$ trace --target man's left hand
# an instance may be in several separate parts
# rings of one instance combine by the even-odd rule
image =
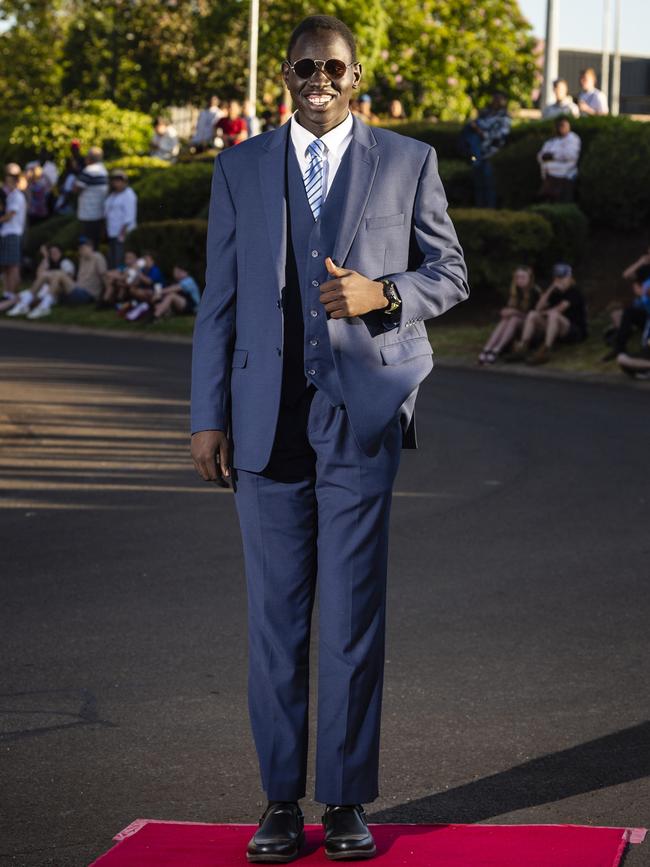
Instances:
[[[331,257],[326,257],[325,264],[328,272],[332,278],[320,286],[320,299],[331,318],[341,318],[359,316],[374,310],[382,309],[388,305],[388,300],[383,293],[383,284],[378,281],[374,281],[353,270],[341,268],[335,265]]]

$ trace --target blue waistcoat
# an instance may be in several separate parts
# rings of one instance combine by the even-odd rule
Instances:
[[[339,220],[347,188],[350,147],[346,150],[319,215],[319,219],[315,221],[309,204],[301,171],[290,137],[287,136],[286,196],[288,209],[287,260],[283,297],[284,329],[282,402],[291,406],[298,401],[310,382],[322,391],[334,406],[344,404],[341,388],[332,355],[327,325],[327,314],[320,300],[320,284],[330,279],[323,263],[324,258],[332,253]]]

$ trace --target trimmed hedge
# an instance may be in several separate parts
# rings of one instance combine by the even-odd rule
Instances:
[[[197,163],[178,164],[168,168],[148,171],[134,183],[133,187],[138,195],[138,218],[145,222],[156,221],[162,218],[166,220],[176,218],[188,219],[194,217],[209,202],[213,169],[212,162],[195,162]]]
[[[589,232],[589,222],[586,216],[576,204],[545,204],[532,205],[527,211],[540,215],[550,223],[553,231],[553,238],[551,243],[538,260],[537,265],[545,270],[549,270],[555,262],[567,262],[575,266],[580,262],[585,250]]]
[[[646,123],[631,123],[625,126],[613,127],[595,138],[580,165],[579,186],[579,200],[587,215],[596,223],[623,229],[631,229],[647,224],[650,214],[650,126]]]
[[[542,214],[501,210],[479,209],[450,209],[450,215],[456,228],[467,261],[470,286],[494,289],[509,285],[513,268],[520,264],[527,264],[538,267],[553,240],[553,230],[550,222]]]
[[[110,161],[106,163],[108,170],[119,168],[126,172],[131,184],[135,183],[139,178],[154,170],[164,170],[171,167],[171,163],[156,157],[148,156],[129,155]]]
[[[198,219],[182,219],[143,223],[127,235],[127,248],[135,249],[138,254],[149,248],[156,254],[157,261],[166,277],[171,280],[173,265],[184,265],[202,289],[205,278],[207,221]]]
[[[473,204],[474,194],[472,171],[471,166],[465,161],[460,159],[450,160],[439,161],[438,168],[450,206],[459,207],[469,207]]]

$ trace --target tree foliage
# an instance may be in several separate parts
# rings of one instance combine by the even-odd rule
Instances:
[[[120,106],[149,111],[163,105],[201,102],[214,91],[224,97],[245,96],[248,46],[248,2],[242,0],[3,0],[3,16],[14,23],[0,38],[0,76],[14,108],[36,103],[55,104],[69,94],[79,99],[110,99]],[[534,40],[515,0],[368,0],[361,9],[346,0],[322,0],[317,11],[342,18],[356,34],[363,71],[362,88],[372,93],[382,109],[393,96],[399,96],[412,118],[434,115],[441,119],[462,118],[495,87],[505,89],[516,101],[527,102],[534,80]],[[302,17],[315,11],[309,0],[261,0],[258,67],[260,102],[272,103],[283,94],[280,67],[290,32]]]

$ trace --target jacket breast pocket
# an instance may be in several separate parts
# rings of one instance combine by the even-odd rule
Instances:
[[[423,337],[411,338],[380,347],[380,351],[382,358],[383,364],[398,364],[416,357],[426,355],[432,355],[433,351],[430,343],[428,337]]]
[[[244,349],[235,348],[233,351],[232,361],[231,364],[232,368],[242,368],[246,366],[248,354],[248,350]]]
[[[366,217],[366,229],[372,229],[387,228],[389,227],[403,225],[405,220],[405,214],[403,213],[381,216],[371,217]]]

